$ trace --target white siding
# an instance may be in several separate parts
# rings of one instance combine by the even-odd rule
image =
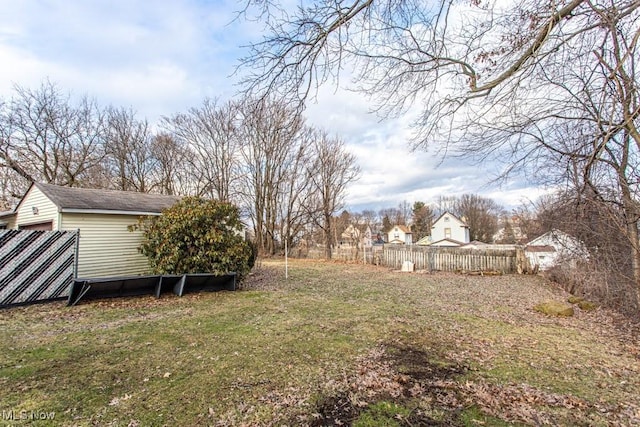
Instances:
[[[79,214],[62,213],[62,229],[69,230],[80,229],[78,272],[78,277],[105,277],[149,274],[147,259],[137,251],[141,242],[142,235],[140,231],[129,232],[128,227],[137,223],[138,217],[133,215]]]
[[[49,199],[34,185],[33,185],[20,203],[16,212],[15,221],[12,228],[33,224],[42,223],[52,221],[52,230],[57,230],[59,217],[57,206]],[[37,214],[34,214],[34,208],[37,208]]]
[[[467,226],[453,215],[445,212],[432,226],[431,233],[431,241],[436,242],[447,238],[464,243],[469,243],[469,231]],[[447,228],[450,233],[446,233]]]
[[[532,266],[539,265],[540,270],[545,270],[555,265],[560,261],[574,264],[576,260],[587,260],[589,256],[588,252],[584,244],[579,240],[559,230],[552,230],[529,242],[527,246],[552,246],[556,251],[540,252],[529,250],[525,247],[525,252]]]
[[[402,228],[398,226],[393,226],[395,227],[388,232],[388,242],[393,243],[411,245],[412,243],[412,233],[408,232],[405,232]]]
[[[557,261],[558,254],[555,252],[532,252],[526,251],[525,254],[527,256],[530,266],[533,267],[537,266],[539,270],[543,271],[549,269],[555,265]]]

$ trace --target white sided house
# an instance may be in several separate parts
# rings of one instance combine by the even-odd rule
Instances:
[[[582,242],[572,236],[559,230],[554,229],[529,242],[525,247],[525,254],[532,268],[540,270],[546,270],[562,262],[567,262],[574,266],[577,260],[586,260],[588,257],[588,252]]]
[[[412,233],[410,229],[406,226],[402,225],[395,225],[388,233],[388,244],[400,244],[411,245],[413,241]]]
[[[444,212],[433,224],[431,228],[431,235],[417,243],[423,245],[449,247],[459,247],[464,245],[470,243],[470,237],[469,226],[463,221],[449,212]]]
[[[130,231],[131,226],[136,225],[140,216],[156,216],[179,200],[179,197],[153,194],[107,190],[63,187],[50,184],[34,183],[11,214],[4,214],[0,219],[9,229],[72,231],[80,230],[77,277],[90,278],[147,274],[149,269],[147,259],[137,251],[143,237],[140,231]]]

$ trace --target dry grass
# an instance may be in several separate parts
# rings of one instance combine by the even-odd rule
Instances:
[[[352,264],[293,261],[286,281],[282,262],[266,261],[238,292],[190,294],[184,297],[142,298],[96,301],[69,308],[59,302],[0,311],[0,327],[5,338],[0,344],[1,424],[28,424],[31,420],[7,420],[7,415],[17,416],[56,412],[54,421],[39,420],[37,425],[339,425],[466,425],[510,423],[564,425],[640,425],[640,352],[636,332],[622,319],[605,310],[580,311],[570,318],[550,318],[532,310],[537,303],[552,299],[565,300],[566,294],[537,277],[519,276],[470,277],[451,274],[406,274],[375,267]]]

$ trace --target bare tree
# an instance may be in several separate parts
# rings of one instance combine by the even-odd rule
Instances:
[[[325,247],[325,255],[327,259],[331,259],[332,250],[331,246],[332,238],[331,232],[332,218],[336,212],[343,208],[344,199],[347,185],[358,178],[360,170],[356,162],[355,156],[347,151],[342,140],[330,136],[324,132],[319,131],[314,141],[313,154],[314,161],[309,167],[308,174],[312,187],[312,193],[315,197],[314,210],[320,213],[314,217],[317,226],[323,231]]]
[[[515,125],[534,108],[562,114],[555,101],[564,101],[550,93],[539,93],[540,89],[548,86],[547,78],[557,73],[600,63],[603,55],[593,53],[594,41],[606,51],[619,49],[625,62],[625,47],[635,48],[639,4],[636,0],[602,1],[578,0],[514,1],[497,4],[483,1],[457,2],[442,0],[435,2],[374,2],[370,0],[354,0],[350,2],[313,2],[291,13],[281,14],[278,3],[249,0],[248,4],[259,8],[260,18],[266,21],[271,31],[262,41],[253,45],[250,54],[240,63],[250,69],[246,82],[248,90],[272,94],[276,92],[293,101],[306,99],[321,84],[330,79],[338,80],[340,68],[356,63],[353,87],[374,96],[383,112],[402,112],[419,100],[424,111],[417,122],[420,130],[414,143],[420,147],[437,136],[451,142],[461,137],[457,129],[469,122],[490,127]],[[627,43],[620,43],[618,31],[624,31]],[[522,106],[517,100],[526,100]]]
[[[625,228],[627,222],[623,209],[610,204],[603,204],[596,194],[587,192],[576,192],[572,189],[543,199],[535,205],[540,232],[544,232],[559,229],[575,237],[584,243],[589,252],[589,259],[582,261],[579,270],[564,271],[561,264],[551,272],[551,277],[573,294],[587,297],[598,301],[603,304],[630,314],[636,314],[638,310],[638,302],[629,296],[635,294],[635,282],[632,259],[628,255],[631,250],[629,241],[620,238],[620,230]]]
[[[455,213],[456,215],[456,206],[458,199],[456,196],[444,196],[440,195],[437,200],[435,206],[435,215],[439,216],[446,212]]]
[[[281,226],[280,234],[283,241],[286,240],[288,248],[294,247],[299,241],[305,231],[311,223],[311,219],[308,208],[312,197],[311,190],[311,184],[305,173],[305,166],[313,161],[310,157],[314,132],[311,128],[305,127],[298,134],[289,154],[285,159],[285,164],[282,165],[284,173],[282,191],[278,201],[279,209],[279,222]]]
[[[183,195],[196,193],[192,187],[191,180],[193,173],[190,160],[191,154],[188,148],[182,145],[181,142],[168,133],[159,133],[152,137],[151,148],[152,155],[155,159],[156,167],[154,171],[155,178],[160,193],[170,195]]]
[[[541,204],[544,205],[548,196],[543,196],[538,199],[537,205],[531,202],[522,205],[514,209],[512,213],[512,217],[519,228],[521,236],[524,242],[531,240],[543,234],[551,228],[545,230],[542,228],[540,220],[541,216],[539,212],[542,210],[537,207]]]
[[[9,168],[0,159],[0,211],[10,210],[20,199],[24,195],[23,190],[23,185],[21,177],[15,174],[13,170]]]
[[[134,111],[129,109],[109,107],[107,111],[106,130],[106,145],[107,163],[112,175],[113,182],[112,187],[119,190],[126,191],[149,192],[159,184],[153,181],[153,173],[157,166],[157,162],[152,153],[152,138],[147,120],[137,120]]]
[[[454,213],[464,219],[469,227],[471,240],[475,240],[485,242],[493,242],[493,235],[498,231],[498,220],[503,211],[502,207],[491,199],[474,194],[464,194],[457,199],[455,205]]]
[[[238,165],[240,158],[240,147],[238,126],[241,120],[240,103],[231,101],[221,104],[216,99],[205,99],[202,105],[198,108],[192,108],[186,113],[179,113],[170,118],[164,118],[163,123],[166,130],[184,146],[189,148],[192,153],[191,164],[193,171],[193,177],[198,195],[212,197],[221,201],[231,201],[234,191],[234,186],[239,177]]]
[[[326,80],[338,81],[340,70],[354,64],[355,78],[351,86],[372,96],[381,114],[402,114],[414,105],[423,108],[417,118],[412,147],[423,148],[430,145],[477,155],[476,159],[502,161],[504,175],[523,170],[549,183],[568,182],[579,194],[589,189],[589,196],[613,210],[622,209],[625,222],[620,234],[629,244],[636,285],[636,299],[640,299],[640,240],[638,236],[638,182],[636,175],[640,145],[638,83],[640,79],[637,63],[640,34],[640,3],[636,0],[528,0],[499,2],[471,1],[401,2],[354,0],[349,3],[316,1],[292,13],[274,13],[274,2],[249,1],[249,6],[256,6],[272,31],[262,42],[256,43],[242,64],[253,68],[247,79],[247,90],[262,93],[278,92],[296,102],[304,101]],[[548,171],[550,163],[559,174],[541,174],[534,171]]]
[[[384,208],[380,210],[378,214],[382,219],[387,218],[389,222],[388,225],[388,229],[384,229],[385,233],[389,231],[393,225],[406,225],[405,219],[403,214],[400,209],[396,207],[390,208]],[[382,228],[386,228],[386,226]]]
[[[375,211],[368,209],[362,211],[362,215],[364,224],[372,229],[372,231],[378,231],[379,225],[379,218]]]
[[[396,222],[398,224],[405,225],[409,225],[412,217],[412,205],[407,201],[405,200],[398,205],[398,216]]]
[[[8,122],[9,117],[7,116],[6,104],[0,99],[0,210],[7,210],[13,206],[23,194],[24,179],[28,179],[28,173],[24,172],[23,174],[18,173],[13,166],[12,155],[10,142],[11,132]],[[15,166],[20,170],[19,165]]]
[[[103,115],[96,103],[85,96],[75,105],[71,104],[70,95],[64,95],[53,83],[46,81],[37,91],[15,86],[16,96],[4,105],[0,122],[2,126],[2,139],[0,147],[0,158],[4,167],[10,169],[24,180],[22,185],[26,186],[28,182],[39,181],[69,186],[91,185],[96,183],[86,182],[92,168],[96,167],[103,159],[104,132],[103,127]]]
[[[275,254],[278,244],[278,233],[281,228],[280,205],[285,194],[290,195],[290,187],[286,188],[296,171],[290,169],[292,165],[301,166],[300,162],[295,160],[300,154],[300,135],[303,129],[303,120],[280,102],[263,101],[256,102],[245,102],[241,111],[242,117],[242,124],[240,128],[242,145],[241,150],[241,169],[240,194],[243,204],[253,223],[255,240],[260,251],[269,254]]]

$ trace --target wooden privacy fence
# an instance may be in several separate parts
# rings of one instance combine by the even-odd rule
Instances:
[[[70,231],[38,231],[16,230],[1,230],[0,235],[0,306],[54,299],[68,296],[69,289],[77,269],[76,262],[78,238],[78,233]]]
[[[503,273],[518,273],[516,250],[485,250],[453,248],[420,247],[412,246],[406,247],[385,245],[379,264],[400,270],[404,261],[409,261],[413,263],[416,270],[440,271],[499,271]]]
[[[360,248],[351,247],[347,248],[332,248],[332,260],[364,262],[368,264],[379,264],[383,248],[383,245],[376,245],[372,247]],[[305,257],[312,259],[325,259],[325,252],[324,248],[314,248],[306,251]],[[297,257],[301,257],[298,253]]]

